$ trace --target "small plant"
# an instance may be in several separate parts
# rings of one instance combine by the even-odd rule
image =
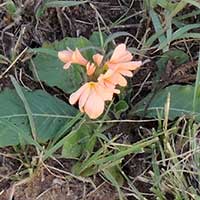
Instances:
[[[106,60],[106,56],[104,57],[100,54],[93,55],[93,62],[88,61],[83,57],[78,49],[74,51],[71,50],[61,51],[57,54],[60,60],[65,63],[64,69],[68,69],[71,64],[78,64],[85,67],[89,82],[85,83],[80,89],[71,95],[69,101],[71,105],[75,104],[78,100],[79,104],[79,108],[81,112],[85,112],[90,118],[94,119],[98,117],[103,113],[104,109],[105,101],[111,101],[115,93],[119,94],[121,92],[116,88],[117,84],[123,87],[127,85],[127,82],[124,76],[132,77],[133,75],[132,71],[138,69],[142,65],[142,61],[132,61],[133,56],[131,54],[126,48],[126,44],[119,44],[115,49],[110,59],[111,60]]]

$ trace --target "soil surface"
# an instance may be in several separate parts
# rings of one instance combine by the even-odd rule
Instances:
[[[43,15],[38,17],[37,12],[42,3],[40,0],[14,0],[18,8],[18,12],[13,16],[2,6],[0,6],[0,54],[1,54],[11,59],[13,52],[17,55],[26,47],[34,48],[41,47],[43,43],[62,39],[67,36],[75,37],[82,36],[89,37],[93,31],[98,31],[98,26],[97,15],[101,27],[107,34],[119,31],[125,31],[136,36],[128,39],[128,45],[137,47],[140,45],[138,40],[142,40],[147,28],[153,29],[145,12],[141,1],[123,0],[106,0],[90,1],[93,3],[67,8],[50,8],[46,9]],[[0,200],[79,200],[83,199],[90,200],[115,200],[119,199],[116,189],[106,182],[99,176],[87,178],[75,177],[71,174],[72,161],[66,159],[50,160],[45,163],[33,171],[29,167],[30,163],[25,164],[20,162],[20,155],[16,155],[15,149],[11,148],[0,149]],[[148,159],[148,152],[135,155],[131,155],[124,159],[123,164],[123,169],[125,173],[131,177],[131,180],[137,190],[146,194],[148,200],[152,200],[156,199],[150,190],[152,185],[146,179],[142,178],[144,174],[148,177],[151,170],[151,165]],[[140,55],[135,55],[143,60],[148,59],[150,60],[143,66],[130,83],[132,100],[130,101],[134,104],[151,91],[153,87],[151,78],[155,74],[156,68],[156,59],[159,53],[149,49],[144,58]],[[118,142],[128,144],[139,141],[143,137],[149,137],[149,129],[158,126],[156,122],[151,122],[147,123],[120,123],[110,129],[106,134],[115,135],[120,134]],[[36,83],[31,77],[31,73],[28,69],[27,65],[28,55],[26,55],[0,79],[0,91],[7,87],[13,87],[11,83],[8,74],[14,74],[26,86],[32,89],[36,89],[41,88],[39,83]],[[168,63],[169,68],[167,76],[163,78],[165,86],[174,83],[189,83],[194,82],[194,78],[197,57],[185,66],[179,66],[180,70],[178,71],[173,63]],[[63,92],[56,88],[50,88],[44,85],[46,90],[50,93],[56,95],[61,98],[65,98]],[[127,200],[135,200],[136,198],[127,190],[128,186],[124,184],[123,191]],[[2,63],[0,66],[0,75],[8,68],[8,63]],[[133,16],[122,23],[116,23],[123,16]],[[197,52],[197,44],[191,44],[192,52]],[[120,117],[127,120],[127,112]],[[180,72],[174,79],[172,75],[177,71]],[[117,42],[124,41],[125,37],[121,37]],[[140,92],[142,82],[146,82],[145,83]],[[0,0],[0,5],[7,1]],[[184,49],[184,45],[178,47]],[[168,196],[169,200],[174,198]],[[189,11],[185,10],[186,14]],[[173,66],[171,70],[170,66]]]

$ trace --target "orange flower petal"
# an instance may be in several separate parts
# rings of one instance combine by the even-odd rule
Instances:
[[[85,102],[84,110],[87,115],[92,119],[96,119],[97,118],[103,113],[105,104],[103,99],[93,90],[91,93],[91,94],[88,98],[86,104]]]
[[[88,62],[86,66],[87,74],[89,76],[90,76],[94,73],[96,68],[94,64],[95,63],[90,63]]]
[[[74,104],[77,102],[84,91],[88,86],[88,83],[85,84],[79,88],[80,89],[70,95],[69,102],[69,103],[73,105]]]
[[[118,64],[120,69],[132,70],[136,70],[138,68],[142,65],[142,62],[140,61],[131,61],[133,62],[122,63]]]
[[[133,73],[131,71],[127,70],[120,70],[120,74],[124,75],[122,76],[132,77],[133,75]]]
[[[72,57],[73,51],[69,50],[62,50],[64,51],[59,51],[58,53],[58,57],[62,62],[67,63],[71,61]]]
[[[89,85],[87,85],[87,86],[83,92],[82,93],[79,99],[79,108],[81,112],[84,112],[84,109],[83,108],[90,94],[91,90]]]
[[[126,50],[126,45],[124,44],[119,44],[115,49],[113,53],[109,62],[112,63],[118,63],[131,61],[133,57],[131,53],[130,52]]]
[[[107,88],[103,85],[99,83],[100,84],[97,84],[96,88],[96,92],[97,92],[100,97],[101,95],[101,98],[105,101],[109,100],[110,102],[112,100],[113,96],[114,92],[113,94],[114,88],[112,89]]]
[[[64,69],[68,69],[70,67],[71,63],[72,62],[70,62],[66,63],[63,67]]]
[[[86,66],[88,62],[82,55],[78,49],[76,49],[73,54],[72,57],[72,62],[76,64],[80,64],[81,65]]]
[[[104,85],[104,87],[108,88],[112,90],[113,90],[113,87],[114,89],[116,84],[113,82],[112,77],[114,73],[114,72],[113,70],[109,70],[104,74],[100,74],[100,76],[98,78],[98,82],[102,85]]]
[[[93,61],[99,66],[101,63],[103,59],[103,56],[100,54],[97,54],[93,55]]]
[[[113,83],[114,82],[115,84],[119,84],[120,86],[125,87],[127,85],[127,81],[120,73],[115,73],[111,78]]]

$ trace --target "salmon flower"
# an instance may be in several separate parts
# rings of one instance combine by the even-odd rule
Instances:
[[[107,61],[105,65],[108,66],[108,70],[107,71],[101,78],[102,79],[106,79],[113,83],[114,84],[118,84],[121,86],[125,86],[127,85],[127,81],[124,77],[124,76],[131,77],[133,76],[133,73],[131,71],[138,69],[142,64],[142,62],[140,61],[131,61],[133,57],[131,53],[127,50],[126,49],[126,45],[124,44],[119,44],[115,49],[109,61]]]
[[[83,57],[78,49],[74,50],[76,51],[68,50],[58,52],[58,56],[61,61],[65,63],[64,69],[68,69],[71,64],[78,64],[85,67],[88,76],[91,81],[86,83],[82,86],[76,91],[70,95],[69,103],[73,105],[78,103],[80,111],[87,114],[91,119],[95,119],[103,113],[106,101],[111,101],[114,94],[119,94],[120,90],[116,89],[117,85],[123,86],[127,86],[127,81],[125,77],[133,77],[133,71],[137,69],[142,65],[142,61],[132,61],[133,57],[131,53],[126,49],[126,44],[119,44],[115,49],[110,59],[104,62],[103,56],[98,53],[92,56],[92,61],[89,61]]]
[[[70,50],[66,50],[58,52],[58,57],[61,61],[65,63],[64,68],[64,69],[68,69],[69,68],[71,64],[77,64],[81,65],[86,66],[88,62],[82,55],[78,49],[77,49],[74,51],[73,51],[69,49]]]
[[[93,74],[95,70],[95,65],[92,63],[91,63],[83,57],[79,50],[77,49],[74,51],[73,51],[69,49],[70,50],[66,50],[60,51],[58,53],[58,57],[61,61],[65,63],[66,64],[62,67],[65,69],[68,69],[71,65],[72,64],[78,64],[86,67],[87,75],[89,75],[89,76]]]
[[[72,105],[78,102],[80,111],[83,112],[84,112],[92,119],[94,119],[98,117],[103,113],[105,104],[105,101],[109,100],[110,101],[112,100],[114,92],[115,93],[119,93],[119,90],[112,89],[112,90],[105,87],[100,83],[98,82],[89,82],[87,83],[86,83],[78,90],[72,94],[71,95],[69,99],[70,104],[72,104]]]

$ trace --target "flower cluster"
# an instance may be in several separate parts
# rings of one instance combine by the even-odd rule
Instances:
[[[118,85],[123,87],[127,85],[127,81],[124,77],[132,77],[133,75],[132,71],[135,70],[142,65],[142,61],[132,61],[133,56],[126,48],[126,44],[119,44],[115,49],[110,59],[105,62],[101,54],[95,54],[93,57],[93,62],[88,61],[83,57],[78,49],[74,51],[70,50],[71,49],[58,52],[58,56],[61,61],[65,63],[64,69],[68,69],[71,64],[78,64],[84,66],[86,70],[88,77],[92,80],[92,78],[97,77],[96,80],[88,82],[82,86],[75,92],[71,94],[69,101],[72,105],[78,102],[80,111],[86,113],[92,120],[98,117],[104,112],[105,101],[111,101],[115,93],[118,94],[121,92],[115,87]]]

